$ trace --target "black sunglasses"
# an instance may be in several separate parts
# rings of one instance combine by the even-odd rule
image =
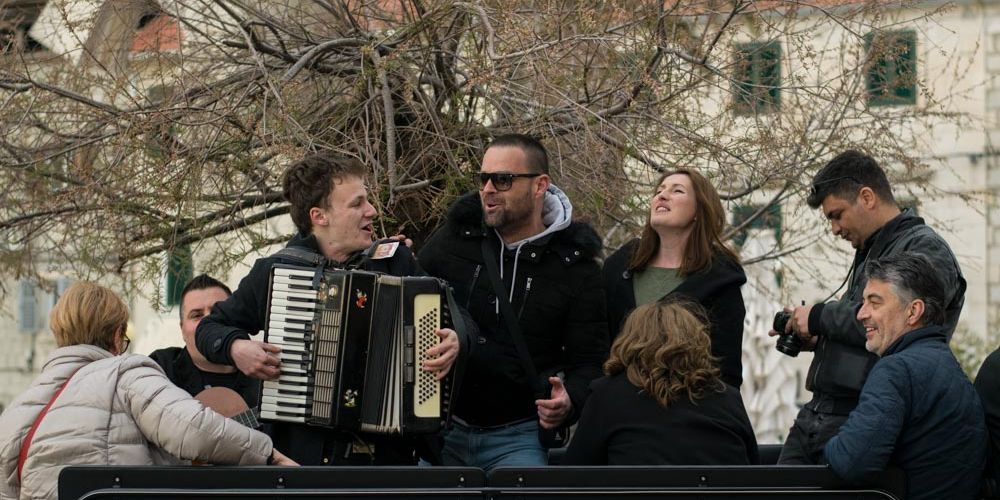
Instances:
[[[478,180],[480,189],[484,188],[488,182],[492,182],[494,188],[498,191],[506,191],[511,188],[515,178],[532,178],[544,175],[541,173],[513,173],[501,172],[495,173],[477,172],[474,177]]]
[[[834,178],[820,181],[813,184],[810,189],[810,195],[815,196],[818,192],[821,186],[844,180],[848,180],[858,185],[859,189],[865,185],[854,176],[841,176]]]

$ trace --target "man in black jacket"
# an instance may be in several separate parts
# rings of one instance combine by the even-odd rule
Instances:
[[[323,256],[328,267],[351,269],[358,268],[400,276],[423,275],[407,246],[396,242],[382,244],[371,250],[374,231],[373,220],[377,213],[369,201],[365,181],[368,171],[359,161],[329,154],[316,154],[305,158],[289,167],[283,179],[283,193],[290,206],[290,215],[299,232],[286,247],[302,253]],[[210,315],[201,321],[196,332],[197,347],[210,362],[236,366],[241,372],[255,378],[266,380],[277,378],[280,372],[279,347],[248,338],[264,329],[267,309],[269,273],[274,263],[302,264],[299,260],[280,253],[258,260],[230,298],[215,305]],[[414,442],[398,438],[365,434],[355,435],[302,425],[274,423],[272,436],[278,447],[301,465],[336,464],[415,464]],[[453,329],[438,330],[441,342],[427,351],[424,371],[436,372],[439,378],[449,371],[461,350],[459,337]]]
[[[602,243],[590,225],[571,221],[572,206],[564,193],[549,182],[547,151],[536,139],[521,135],[497,137],[487,148],[477,177],[481,190],[458,199],[450,209],[445,222],[419,252],[420,263],[428,273],[452,283],[457,303],[466,307],[481,331],[473,347],[453,414],[453,428],[446,434],[443,455],[445,465],[475,466],[488,470],[501,465],[545,465],[548,456],[538,439],[539,426],[549,431],[570,425],[581,411],[590,381],[601,375],[601,366],[608,354],[605,301],[597,255]],[[522,358],[506,320],[515,321],[527,352]],[[512,318],[504,318],[498,297],[509,302]],[[497,294],[491,273],[503,289]],[[487,263],[484,253],[492,256],[492,263]]]
[[[982,405],[985,412],[986,423],[990,441],[988,460],[990,466],[987,472],[989,498],[1000,498],[1000,349],[996,349],[985,359],[976,376],[974,385],[981,399]]]
[[[180,328],[185,346],[165,348],[152,352],[149,356],[161,366],[169,379],[176,385],[194,396],[210,387],[226,387],[238,393],[251,409],[259,404],[260,381],[249,377],[230,365],[214,363],[207,360],[197,349],[195,343],[195,331],[201,320],[209,314],[214,304],[227,299],[233,293],[226,285],[206,274],[197,276],[187,283],[181,293],[180,304]]]
[[[946,290],[944,329],[950,337],[954,330],[963,304],[966,284],[954,254],[945,240],[909,210],[900,211],[884,172],[871,156],[850,150],[838,155],[815,175],[807,202],[812,208],[821,208],[830,223],[833,234],[849,241],[856,251],[850,272],[848,289],[839,300],[785,309],[793,315],[786,328],[798,334],[803,343],[803,350],[816,350],[807,376],[806,387],[814,396],[800,411],[782,449],[778,464],[819,464],[824,462],[823,446],[833,437],[855,407],[867,374],[879,357],[865,350],[865,330],[856,317],[866,282],[864,267],[867,261],[908,251],[920,254],[934,264],[928,271],[937,273]]]

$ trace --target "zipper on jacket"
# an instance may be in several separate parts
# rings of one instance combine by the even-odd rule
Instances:
[[[819,339],[813,354],[817,359],[816,369],[813,374],[811,384],[813,388],[813,394],[818,389],[817,382],[823,363],[823,356],[825,356],[825,339]],[[822,350],[822,353],[818,352]]]
[[[478,264],[475,269],[472,282],[471,283],[467,297],[467,300],[465,305],[465,309],[468,310],[470,305],[472,296],[479,276],[482,268],[482,264]]]
[[[532,279],[529,275],[526,280],[525,292],[522,298],[522,302],[518,312],[518,320],[520,320],[523,314],[524,307],[528,300],[529,293],[531,288]]]

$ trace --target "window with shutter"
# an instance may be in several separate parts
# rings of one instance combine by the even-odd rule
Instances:
[[[739,114],[750,114],[778,110],[780,102],[781,72],[781,46],[779,42],[773,41],[764,43],[737,44],[734,51],[736,58],[736,72],[734,76],[734,111]]]
[[[868,102],[870,106],[916,105],[917,94],[916,33],[912,31],[892,31],[890,32],[872,32],[865,36],[866,51],[869,56],[867,72],[867,84]]]
[[[193,262],[191,250],[189,246],[182,246],[174,249],[168,253],[167,259],[165,305],[169,307],[175,306],[180,304],[181,296],[184,286],[193,278]]]

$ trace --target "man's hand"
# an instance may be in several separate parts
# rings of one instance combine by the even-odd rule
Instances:
[[[772,329],[767,332],[769,336],[776,336],[788,333],[796,332],[803,341],[809,341],[813,336],[809,333],[808,326],[809,315],[813,306],[809,305],[807,306],[798,306],[794,308],[786,307],[783,310],[791,316],[787,322],[784,332],[778,332]]]
[[[566,390],[563,381],[558,377],[549,377],[549,381],[552,386],[550,395],[551,399],[539,399],[535,401],[541,427],[548,429],[553,429],[558,427],[565,421],[572,411],[572,403]]]
[[[457,334],[454,330],[447,328],[436,330],[436,333],[441,339],[439,343],[425,352],[425,360],[422,365],[422,370],[430,372],[437,372],[435,376],[436,380],[441,380],[447,375],[458,356],[460,349],[460,345]]]
[[[230,354],[237,368],[247,376],[263,380],[271,380],[277,378],[280,372],[280,359],[278,355],[282,348],[272,344],[244,339],[240,339],[233,342],[230,349]]]
[[[298,466],[299,464],[283,454],[276,449],[274,447],[272,450],[272,458],[271,465],[286,466]]]
[[[782,334],[794,333],[798,335],[801,341],[801,351],[814,351],[819,339],[809,333],[808,325],[809,315],[813,306],[811,305],[804,305],[791,308],[786,306],[783,310],[790,315],[784,332],[778,332],[772,329],[768,331],[768,335],[773,337]]]
[[[413,240],[408,238],[402,233],[396,235],[390,236],[386,239],[403,242],[407,248],[412,248],[413,244]]]
[[[813,305],[803,305],[796,307],[790,311],[792,315],[789,324],[794,332],[795,331],[804,342],[811,340],[813,336],[809,333],[809,316]]]

